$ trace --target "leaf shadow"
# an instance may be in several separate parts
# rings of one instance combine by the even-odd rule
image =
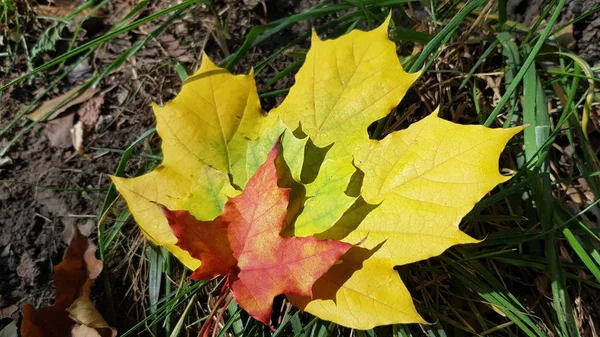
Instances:
[[[371,257],[374,253],[382,247],[385,242],[385,240],[371,249],[367,249],[362,247],[356,246],[353,247],[340,257],[341,262],[334,265],[322,276],[313,284],[312,291],[312,296],[295,296],[287,295],[294,305],[303,311],[309,302],[316,300],[330,300],[336,303],[336,295],[340,289],[350,278],[356,271],[362,269],[364,261]]]
[[[357,229],[369,213],[375,209],[380,205],[368,204],[362,197],[358,197],[354,203],[346,210],[340,219],[329,229],[320,233],[315,234],[314,236],[319,239],[328,239],[341,240],[348,236],[352,232]]]
[[[371,249],[360,247],[360,242],[339,258],[341,262],[334,265],[321,277],[314,284],[312,297],[306,297],[290,296],[293,303],[302,310],[311,300],[331,300],[336,302],[336,294],[355,272],[363,268],[364,261],[368,259],[383,246],[386,240],[384,240]],[[326,239],[341,240],[347,237],[350,233],[356,229],[368,214],[379,205],[368,204],[362,197],[359,197],[337,222],[334,226],[326,231],[313,235],[319,239]]]

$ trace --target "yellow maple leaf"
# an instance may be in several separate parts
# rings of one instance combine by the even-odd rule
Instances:
[[[211,220],[220,214],[227,199],[240,193],[232,185],[242,188],[264,160],[282,130],[277,118],[263,116],[252,72],[247,75],[232,75],[226,70],[218,67],[205,55],[199,70],[187,79],[179,95],[163,107],[153,106],[157,121],[157,131],[162,140],[163,162],[150,173],[131,179],[111,177],[120,193],[125,197],[132,215],[148,238],[156,244],[164,246],[190,269],[196,269],[201,263],[175,245],[177,240],[171,231],[166,219],[152,201],[173,209],[187,209],[199,220]]]
[[[366,237],[359,247],[372,250],[368,258],[355,260],[350,256],[342,259],[349,264],[362,264],[362,268],[344,278],[342,268],[332,269],[326,277],[337,282],[316,282],[315,292],[334,292],[336,296],[291,299],[294,304],[315,315],[343,325],[366,330],[375,326],[396,323],[424,322],[416,310],[404,285],[393,267],[426,259],[440,254],[453,245],[479,242],[458,229],[459,222],[485,194],[498,184],[509,179],[498,172],[498,158],[506,143],[521,128],[501,129],[489,129],[482,126],[468,126],[455,124],[437,117],[437,111],[405,130],[392,133],[381,141],[371,141],[355,154],[355,163],[364,173],[361,195],[365,201],[347,212],[334,226],[323,232],[315,225],[315,235],[321,239],[329,238],[350,242],[357,242]]]
[[[367,128],[372,122],[384,117],[396,106],[419,75],[405,72],[398,61],[395,44],[388,39],[389,16],[383,25],[370,32],[354,31],[337,39],[322,41],[313,30],[311,47],[302,66],[296,76],[296,83],[280,106],[269,113],[280,116],[290,130],[301,129],[317,147],[330,147],[314,181],[296,181],[305,183],[307,200],[293,228],[295,235],[303,236],[315,234],[315,225],[324,230],[332,226],[356,199],[344,192],[356,170],[352,163],[352,154],[369,139]],[[283,140],[284,154],[287,143],[293,136],[290,132]],[[292,175],[297,174],[292,168]],[[329,207],[322,207],[325,202]]]
[[[315,180],[310,182],[298,180],[298,171],[307,169],[310,150],[305,149],[303,164],[298,163],[298,156],[288,163],[292,176],[306,187],[308,200],[292,229],[294,234],[301,236],[314,235],[322,239],[330,238],[355,243],[366,237],[359,248],[370,250],[368,254],[349,254],[313,287],[314,297],[290,297],[293,304],[317,316],[345,326],[361,329],[392,323],[425,322],[416,310],[409,293],[393,267],[439,255],[452,245],[478,242],[458,229],[459,222],[487,192],[507,178],[498,173],[498,158],[506,143],[521,128],[505,129],[490,129],[480,126],[463,126],[440,119],[436,112],[405,130],[393,133],[380,142],[368,138],[367,127],[373,122],[387,115],[403,96],[418,75],[405,73],[399,64],[394,45],[387,37],[387,22],[371,32],[354,31],[336,40],[321,41],[313,33],[313,43],[307,55],[307,60],[296,76],[296,82],[285,101],[273,112],[280,115],[290,130],[300,128],[316,146],[330,148]],[[353,164],[365,174],[359,200],[346,193],[354,170]],[[287,142],[299,147],[307,142],[290,139],[295,136],[288,131],[283,138],[284,156]]]

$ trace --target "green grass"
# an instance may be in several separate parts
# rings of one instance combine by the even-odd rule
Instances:
[[[391,37],[400,45],[400,51],[409,50],[415,42],[425,45],[417,55],[401,54],[402,64],[411,71],[424,70],[414,92],[423,97],[431,87],[424,84],[438,77],[451,89],[452,98],[440,97],[442,117],[453,118],[449,112],[464,101],[472,102],[459,121],[494,127],[529,126],[510,144],[500,165],[512,168],[513,178],[482,200],[464,220],[462,226],[466,232],[485,241],[480,244],[452,248],[438,258],[400,267],[400,272],[422,313],[431,325],[397,325],[365,331],[353,331],[290,309],[274,333],[250,318],[233,301],[226,309],[219,336],[469,336],[473,335],[512,336],[581,336],[595,318],[599,322],[598,312],[582,316],[584,306],[598,309],[598,304],[578,302],[592,299],[600,290],[600,228],[593,226],[599,190],[600,163],[585,131],[590,118],[592,106],[599,101],[594,86],[598,79],[593,69],[578,55],[556,43],[551,37],[562,28],[555,26],[566,0],[553,1],[531,28],[507,21],[506,1],[501,1],[479,24],[486,29],[473,29],[468,37],[461,35],[473,25],[487,2],[475,0],[465,5],[453,0],[440,7],[433,1],[429,10],[433,30],[425,33],[392,24]],[[187,272],[167,251],[139,241],[139,232],[133,225],[133,220],[113,186],[109,186],[103,206],[98,216],[98,241],[100,257],[107,261],[119,261],[127,254],[146,272],[131,282],[141,300],[136,316],[138,323],[118,332],[120,336],[150,333],[161,336],[194,335],[206,317],[216,282],[192,282],[184,278]],[[162,19],[145,38],[135,43],[87,82],[82,88],[98,86],[110,72],[121,66],[176,20],[201,4],[213,7],[209,1],[188,0],[150,15],[132,19],[147,8],[149,1],[144,0],[105,34],[81,45],[72,44],[67,52],[4,84],[1,92],[37,77],[48,78],[48,89],[0,131],[0,137],[12,136],[0,152],[0,157],[10,151],[39,122],[23,121],[23,117],[76,67],[78,63],[109,41],[144,24]],[[226,56],[220,64],[232,70],[252,51],[298,22],[317,22],[316,31],[334,38],[356,27],[375,27],[393,10],[394,22],[409,10],[406,0],[354,0],[333,4],[326,1],[308,10],[252,28],[238,49],[223,51]],[[260,93],[261,98],[285,95],[288,89],[273,89],[277,83],[297,71],[304,59],[303,45],[311,35],[307,32],[253,64],[259,78],[267,67],[278,67],[274,61],[293,51],[296,61],[271,78],[263,78],[265,91]],[[131,158],[142,158],[144,163],[136,174],[142,174],[157,165],[161,158],[153,138],[156,131],[151,128],[125,149],[106,149],[120,154],[120,161],[113,174],[122,176]],[[109,323],[115,324],[118,304],[114,291],[122,280],[105,271],[102,281]],[[400,109],[375,126],[374,137],[379,138],[393,131],[389,126],[425,115],[426,111],[411,112],[416,116],[408,116]],[[503,72],[500,100],[494,105],[486,94],[490,92],[482,76],[494,72]],[[0,11],[0,21],[21,27],[11,3],[5,1]],[[462,60],[454,53],[466,45],[475,60]],[[217,44],[226,43],[226,26],[220,25]],[[578,202],[566,194],[572,190],[588,193]],[[90,0],[77,9],[105,7],[107,0],[94,5]],[[183,82],[187,73],[181,64],[173,64]],[[574,20],[582,20],[600,9],[596,8]],[[444,72],[449,64],[456,65],[453,72]],[[460,68],[461,62],[471,62],[467,69]],[[566,147],[573,148],[572,156],[564,153]],[[12,46],[8,56],[22,47]],[[63,20],[72,21],[76,13]]]

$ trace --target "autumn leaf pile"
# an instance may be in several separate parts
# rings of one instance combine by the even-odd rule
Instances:
[[[113,181],[125,199],[138,224],[150,240],[165,247],[195,272],[191,278],[206,280],[218,275],[227,276],[235,300],[254,317],[268,324],[273,296],[284,293],[293,304],[317,317],[360,330],[391,323],[425,322],[416,310],[409,293],[394,267],[437,256],[452,245],[478,242],[458,229],[459,222],[487,192],[508,179],[498,172],[498,158],[506,143],[521,128],[491,129],[480,126],[455,124],[438,117],[436,112],[406,129],[392,133],[380,141],[369,139],[366,127],[390,113],[419,75],[406,73],[399,64],[394,43],[388,40],[388,21],[371,32],[354,31],[335,40],[322,41],[313,32],[312,45],[288,95],[281,105],[266,115],[262,112],[252,74],[234,76],[204,56],[200,70],[186,81],[179,95],[163,107],[154,106],[164,159],[161,165],[148,174],[130,179],[113,177]]]

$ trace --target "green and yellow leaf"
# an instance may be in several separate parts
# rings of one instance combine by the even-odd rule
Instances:
[[[135,219],[148,238],[155,243],[164,246],[191,269],[196,269],[200,262],[175,245],[177,240],[171,232],[167,221],[153,201],[172,209],[185,208],[200,220],[212,220],[221,213],[228,198],[239,194],[232,184],[242,189],[266,157],[282,130],[280,123],[276,118],[263,115],[252,74],[235,76],[212,63],[208,57],[204,56],[201,67],[196,74],[189,77],[178,96],[163,107],[154,105],[158,133],[162,140],[163,162],[153,171],[142,176],[130,179],[111,177],[119,192],[124,196]]]
[[[315,235],[320,238],[338,239],[351,243],[367,238],[360,247],[373,250],[368,259],[352,261],[353,254],[343,260],[348,265],[362,266],[347,278],[345,269],[338,265],[313,287],[316,294],[328,294],[323,298],[316,295],[311,298],[292,297],[292,302],[310,313],[345,326],[361,329],[392,323],[424,322],[416,310],[408,292],[393,266],[414,262],[438,255],[453,245],[478,242],[458,229],[459,222],[473,207],[475,203],[495,186],[507,179],[498,172],[498,158],[506,143],[519,129],[490,129],[480,126],[463,126],[440,119],[436,112],[405,130],[393,133],[380,142],[368,139],[367,126],[385,116],[395,107],[418,75],[403,72],[395,52],[395,45],[387,38],[387,22],[371,32],[355,31],[336,40],[321,41],[313,33],[313,44],[286,100],[273,113],[279,114],[290,129],[301,128],[316,146],[330,148],[315,180],[305,185],[307,200],[293,227],[293,234],[300,236]],[[366,206],[348,209],[357,200],[346,193],[355,166],[365,174],[360,194]],[[303,158],[311,158],[308,149]]]
[[[344,193],[352,175],[356,170],[352,164],[352,156],[369,138],[367,128],[373,121],[383,118],[396,106],[419,75],[406,73],[401,67],[397,57],[395,44],[388,39],[388,18],[384,24],[370,32],[354,31],[337,39],[323,41],[313,32],[312,43],[304,64],[296,75],[295,84],[282,104],[270,113],[281,117],[290,130],[296,130],[299,126],[317,147],[324,148],[331,145],[316,179],[312,182],[306,185],[308,200],[294,227],[294,234],[302,236],[310,235],[329,229],[356,199]],[[328,204],[327,210],[322,206]],[[307,153],[305,158],[312,155]]]
[[[334,298],[294,298],[293,303],[316,316],[325,317],[339,324],[365,330],[380,325],[396,323],[423,322],[409,298],[409,294],[393,267],[426,259],[440,254],[453,245],[479,242],[458,229],[459,222],[485,194],[498,184],[509,179],[498,172],[498,158],[506,143],[521,128],[503,129],[489,129],[482,126],[468,126],[455,124],[437,117],[436,112],[406,129],[390,134],[380,142],[370,141],[365,148],[357,152],[355,163],[365,174],[361,194],[367,203],[346,213],[344,217],[330,229],[316,236],[320,238],[333,238],[348,242],[356,242],[366,237],[361,247],[374,250],[359,270],[351,275],[342,285],[336,284],[337,290]],[[345,278],[333,270],[328,274],[332,280]],[[334,287],[329,283],[318,283],[314,286]],[[385,286],[379,287],[381,280],[385,280]]]

